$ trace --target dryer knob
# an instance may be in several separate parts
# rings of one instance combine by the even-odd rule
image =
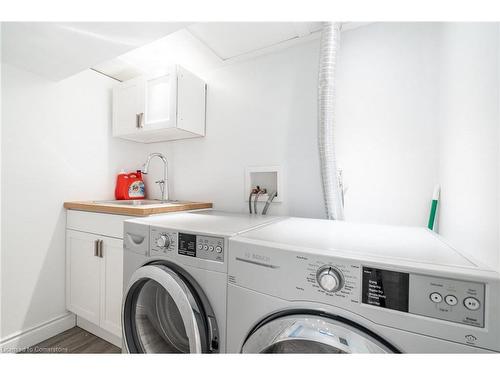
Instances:
[[[170,238],[166,235],[160,235],[160,236],[156,241],[157,246],[161,248],[168,248],[170,245]]]
[[[322,289],[328,292],[335,292],[340,290],[343,286],[343,278],[341,272],[335,268],[330,266],[322,266],[317,272],[316,278],[318,283]]]

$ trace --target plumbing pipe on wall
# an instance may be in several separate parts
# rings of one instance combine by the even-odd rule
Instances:
[[[323,25],[320,49],[319,77],[318,82],[318,140],[320,163],[320,168],[324,198],[327,219],[332,220],[344,220],[344,209],[342,201],[342,193],[340,190],[339,177],[337,173],[337,164],[335,155],[334,138],[335,110],[335,75],[337,56],[340,41],[341,23],[328,22]]]

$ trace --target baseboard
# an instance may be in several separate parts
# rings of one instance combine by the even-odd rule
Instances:
[[[92,323],[85,319],[77,315],[76,321],[76,325],[81,328],[103,339],[120,348],[122,348],[122,341],[121,337],[119,337],[105,330],[93,323]]]
[[[35,327],[11,335],[0,341],[0,353],[16,353],[41,342],[47,339],[74,327],[76,324],[76,319],[74,314],[70,313],[67,313],[63,315]]]

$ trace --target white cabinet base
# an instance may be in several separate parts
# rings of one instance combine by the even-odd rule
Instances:
[[[122,338],[115,335],[92,323],[81,317],[77,316],[76,323],[77,326],[99,337],[104,340],[109,342],[114,345],[122,348]]]
[[[190,132],[186,130],[175,127],[161,130],[139,132],[132,134],[117,136],[120,138],[132,141],[143,143],[151,143],[169,141],[194,138],[198,138],[204,136],[199,134]]]
[[[69,210],[67,215],[66,236],[66,308],[77,316],[81,327],[110,342],[121,347],[121,309],[123,289],[123,221],[131,217],[126,216],[101,214]]]

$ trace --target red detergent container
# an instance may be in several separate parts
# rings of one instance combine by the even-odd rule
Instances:
[[[117,176],[115,191],[115,198],[118,200],[128,200],[145,199],[145,188],[143,180],[141,171],[126,174],[128,173],[121,171]]]

